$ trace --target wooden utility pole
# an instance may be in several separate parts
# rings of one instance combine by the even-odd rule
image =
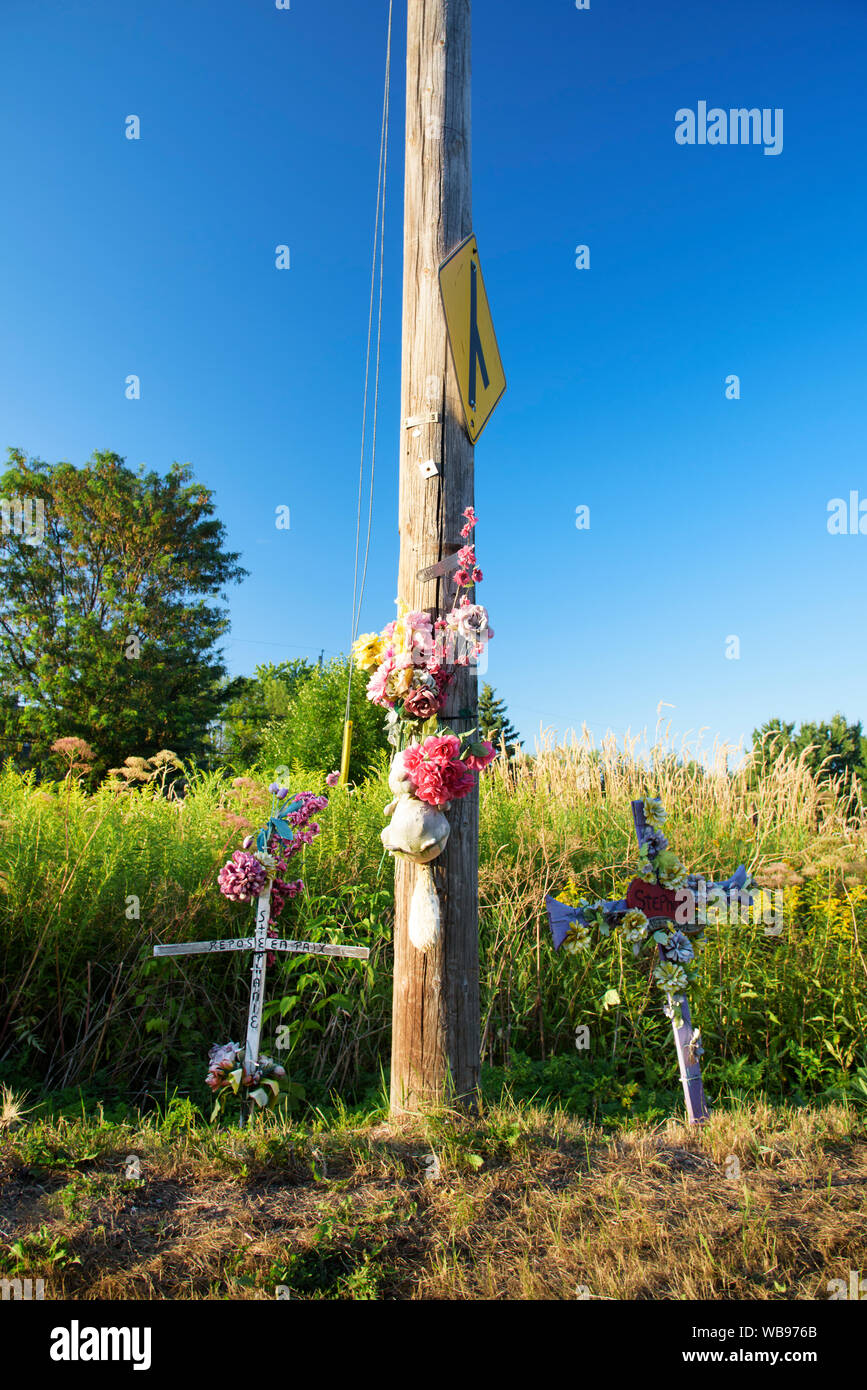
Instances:
[[[467,434],[448,339],[438,280],[439,265],[471,232],[471,0],[408,0],[407,85],[401,442],[399,509],[400,553],[398,596],[412,607],[441,617],[454,600],[453,572],[423,581],[417,575],[461,547],[462,511],[474,503],[473,448]],[[444,1099],[473,1105],[478,1086],[480,1034],[478,937],[478,793],[477,789],[447,812],[451,828],[447,849],[432,865],[442,912],[442,933],[436,948],[421,954],[408,939],[408,917],[417,866],[396,860],[396,903],[391,1090],[391,1113],[398,1114]],[[458,667],[441,721],[461,733],[476,726],[477,682],[473,668]]]

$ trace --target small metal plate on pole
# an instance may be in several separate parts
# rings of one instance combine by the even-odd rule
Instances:
[[[436,563],[417,572],[417,578],[421,581],[432,580],[446,575],[458,569],[460,564],[459,554],[457,552],[449,556],[445,557]]]

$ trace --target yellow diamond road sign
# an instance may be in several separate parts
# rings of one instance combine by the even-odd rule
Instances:
[[[470,440],[475,443],[507,386],[481,271],[476,237],[470,235],[440,266],[439,279],[449,338]]]

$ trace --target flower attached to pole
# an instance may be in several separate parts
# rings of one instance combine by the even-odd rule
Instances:
[[[473,601],[469,593],[482,579],[471,537],[478,520],[472,508],[465,509],[461,537],[469,542],[458,551],[459,567],[452,578],[457,587],[451,610],[443,617],[433,617],[430,612],[414,610],[399,600],[397,617],[379,633],[365,633],[354,642],[351,655],[357,669],[368,676],[367,698],[387,711],[386,731],[389,741],[398,750],[419,739],[420,733],[434,733],[437,717],[444,709],[456,667],[475,664],[493,635],[486,609]]]
[[[422,866],[412,896],[409,920],[409,938],[418,950],[429,951],[440,937],[440,908],[430,864],[445,848],[450,828],[444,812],[475,789],[476,776],[496,758],[496,749],[474,731],[460,735],[439,722],[457,667],[475,664],[493,635],[485,608],[473,601],[469,591],[482,580],[472,535],[478,520],[472,507],[465,509],[461,537],[466,543],[458,552],[458,568],[452,579],[457,586],[452,609],[441,618],[398,601],[398,616],[378,634],[366,633],[353,644],[352,656],[357,668],[368,676],[367,698],[386,710],[386,734],[395,751],[388,781],[395,798],[384,810],[392,821],[380,834],[388,852]]]

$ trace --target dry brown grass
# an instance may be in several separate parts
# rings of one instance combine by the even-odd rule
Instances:
[[[195,1129],[169,1134],[155,1126],[26,1125],[0,1141],[0,1274],[45,1277],[47,1298],[269,1299],[279,1284],[293,1298],[463,1299],[825,1299],[829,1280],[867,1269],[867,1136],[863,1120],[841,1106],[810,1110],[759,1106],[717,1115],[699,1132],[674,1122],[609,1135],[561,1112],[504,1107],[471,1121],[445,1114],[398,1125],[378,1123],[313,1131],[267,1123],[248,1132]],[[139,1156],[142,1182],[124,1177],[127,1154]]]

